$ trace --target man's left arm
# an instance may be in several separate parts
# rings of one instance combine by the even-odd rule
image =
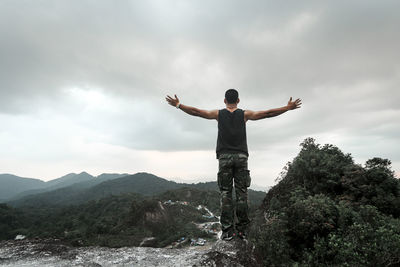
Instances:
[[[292,97],[291,96],[287,105],[283,107],[266,110],[261,111],[257,111],[245,110],[245,121],[250,120],[257,120],[278,116],[290,110],[293,110],[301,107],[301,100],[299,99],[294,100],[296,101],[292,101]]]
[[[195,107],[184,105],[180,103],[178,98],[175,94],[175,98],[173,98],[167,95],[166,99],[168,103],[170,105],[180,109],[189,115],[201,117],[207,119],[218,119],[218,110],[207,110],[199,109]]]

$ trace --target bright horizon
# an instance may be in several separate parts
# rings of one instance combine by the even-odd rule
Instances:
[[[206,109],[222,109],[225,90],[237,88],[241,100],[238,107],[243,109],[262,110],[284,106],[290,97],[302,99],[302,107],[274,118],[247,122],[247,138],[249,150],[249,168],[253,183],[262,186],[271,186],[288,161],[292,161],[300,150],[299,144],[307,137],[314,137],[319,144],[332,144],[353,156],[355,162],[361,164],[373,157],[387,158],[392,161],[392,167],[398,178],[400,171],[400,125],[395,118],[400,118],[400,67],[399,2],[350,1],[345,3],[313,1],[307,2],[256,1],[250,5],[240,1],[185,1],[177,0],[166,2],[153,0],[142,2],[73,1],[41,2],[1,1],[0,6],[0,158],[0,172],[49,181],[67,174],[85,171],[94,176],[104,173],[128,173],[147,172],[171,180],[216,181],[218,164],[215,154],[218,123],[190,116],[166,104],[165,95],[177,94],[183,104]]]

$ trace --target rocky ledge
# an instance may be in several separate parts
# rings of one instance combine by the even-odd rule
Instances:
[[[177,249],[142,247],[128,247],[114,248],[93,246],[87,247],[72,247],[57,239],[26,239],[22,240],[0,241],[0,266],[112,266],[221,266],[258,266],[253,255],[253,246],[246,241],[238,240],[229,241],[229,242],[219,240],[204,246],[190,246]]]

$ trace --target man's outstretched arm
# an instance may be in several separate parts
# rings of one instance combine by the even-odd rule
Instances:
[[[257,111],[245,110],[244,116],[246,121],[249,120],[258,120],[266,118],[273,117],[280,115],[287,111],[295,109],[300,108],[301,104],[302,104],[300,99],[295,99],[297,100],[293,101],[291,96],[290,99],[287,105],[287,106],[282,107],[263,111]]]
[[[179,101],[178,97],[174,94],[175,98],[173,98],[167,95],[166,99],[168,103],[169,104],[182,110],[188,114],[191,115],[201,117],[207,119],[218,119],[218,110],[204,110],[189,106],[181,104]]]

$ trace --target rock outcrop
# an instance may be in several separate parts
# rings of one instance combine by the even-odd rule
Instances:
[[[220,240],[216,241],[210,250],[206,254],[205,252],[204,258],[200,261],[200,265],[193,265],[196,266],[211,266],[215,267],[224,266],[240,267],[255,266],[262,266],[258,264],[254,255],[254,246],[250,241],[237,239],[230,241],[224,241]]]
[[[247,242],[240,240],[235,240],[227,242],[219,240],[204,246],[190,246],[179,249],[156,248],[146,247],[128,247],[114,248],[93,246],[87,247],[72,247],[65,244],[60,240],[56,239],[26,239],[22,240],[9,240],[0,242],[0,266],[99,266],[170,266],[213,266],[217,267],[224,266],[258,266],[253,255],[253,245]]]

